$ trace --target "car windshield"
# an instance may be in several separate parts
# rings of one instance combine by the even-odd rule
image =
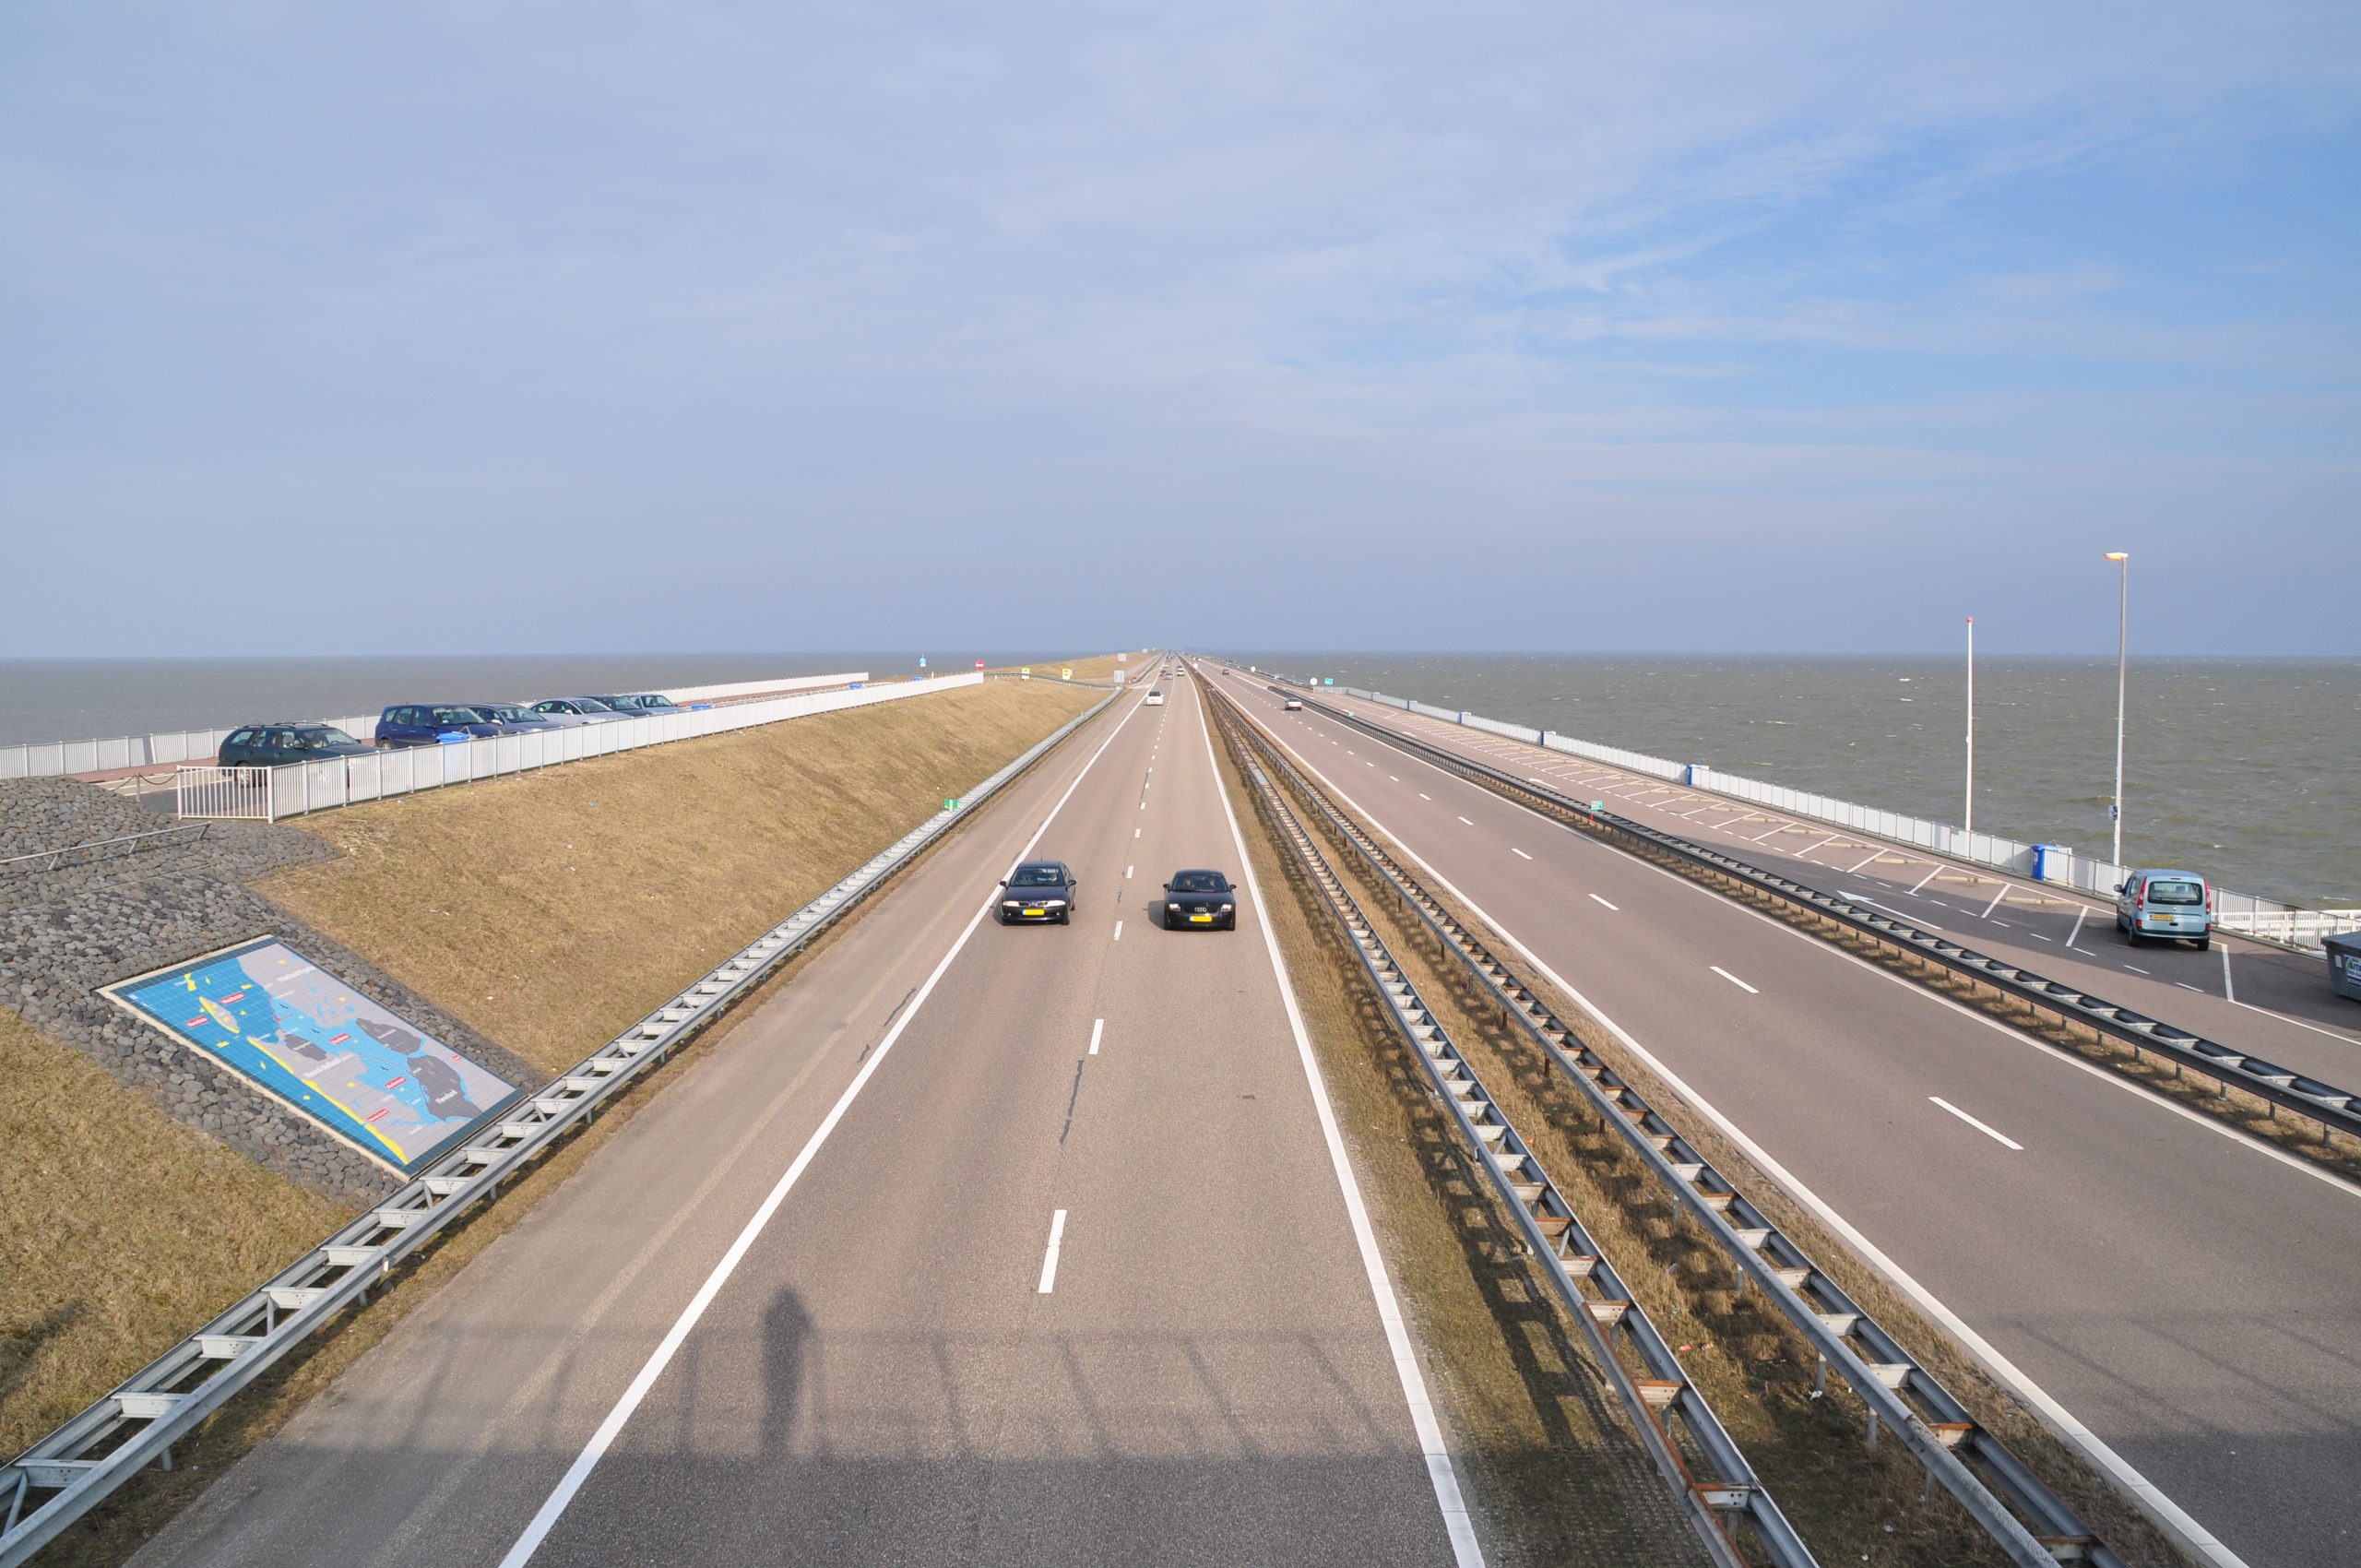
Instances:
[[[433,710],[433,724],[447,726],[465,726],[485,722],[483,717],[474,709],[466,707],[437,707]]]
[[[1186,893],[1219,893],[1227,890],[1226,881],[1220,873],[1206,871],[1190,871],[1177,873],[1171,883],[1171,891]]]
[[[1061,885],[1064,881],[1062,868],[1054,865],[1026,865],[1019,867],[1011,880],[1011,886],[1026,887],[1042,887]]]
[[[586,698],[572,699],[571,706],[579,712],[586,713],[609,712],[615,711],[611,706],[597,699]]]
[[[2198,905],[2205,901],[2201,884],[2185,880],[2161,880],[2149,882],[2146,897],[2151,903],[2178,905]]]
[[[505,705],[483,705],[479,709],[486,718],[495,722],[511,723],[528,721],[533,718],[519,708]]]
[[[359,743],[347,732],[333,727],[327,727],[305,732],[304,737],[309,749],[324,751],[342,746],[354,746]]]

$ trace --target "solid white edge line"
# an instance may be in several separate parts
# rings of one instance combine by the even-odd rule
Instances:
[[[1999,1133],[1995,1129],[1939,1096],[1928,1096],[1930,1102],[2012,1150],[2023,1153],[2023,1146]]]
[[[2045,1422],[2111,1476],[2147,1513],[2217,1568],[2250,1567],[1900,1265],[1587,997],[1341,789],[1336,790],[1347,807],[1394,843],[1401,851],[1577,1005],[1590,1014],[1668,1087],[1714,1124],[1761,1169],[1956,1339],[1988,1372],[2028,1402]],[[2045,1047],[2054,1058],[2149,1099],[2199,1124],[2220,1125],[2097,1066]],[[2037,1041],[1947,998],[1935,998],[1968,1016],[2032,1044]],[[1317,775],[1319,770],[1274,733],[1271,739]],[[2248,1141],[2299,1170],[2299,1161]],[[1875,972],[1885,973],[1866,960],[1844,955]],[[2345,1182],[2312,1167],[2311,1171],[2343,1186]],[[1905,986],[1915,983],[1900,977],[1888,977]],[[1781,925],[1766,914],[1756,917]]]
[[[1087,1054],[1094,1055],[1098,1054],[1102,1039],[1105,1020],[1097,1017],[1094,1022]]]
[[[1258,921],[1324,1141],[1348,1215],[1356,1242],[1426,1464],[1428,1473],[1458,1568],[1483,1568],[1484,1559],[1400,1304],[1395,1295],[1325,1087],[1240,826],[1222,782],[1202,703],[1201,725],[1217,791],[1239,855],[1242,876],[1262,917]]]
[[[503,1559],[499,1568],[522,1568],[533,1556],[594,1469],[852,1104],[911,1023],[997,900],[998,888],[980,906],[758,1207]],[[1033,849],[1139,705],[1135,703],[1114,725],[1015,857],[1020,862]]]
[[[1715,973],[1735,985],[1751,994],[1760,994],[1759,990],[1719,966],[1708,966]]]
[[[1067,1210],[1061,1208],[1053,1212],[1045,1254],[1036,1293],[1045,1295],[1052,1292],[1061,1251],[1062,1232],[1066,1223]]]

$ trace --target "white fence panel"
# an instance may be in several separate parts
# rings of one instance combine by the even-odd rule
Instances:
[[[175,776],[176,816],[185,819],[273,820],[273,769],[265,768],[201,766],[177,768]]]

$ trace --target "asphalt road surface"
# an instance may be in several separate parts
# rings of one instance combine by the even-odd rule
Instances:
[[[1443,1563],[1477,1562],[1411,1347],[1335,1158],[1252,900],[1234,934],[1160,929],[1157,885],[1182,865],[1242,872],[1198,705],[1185,682],[1159,709],[1129,693],[911,874],[714,1051],[678,1074],[588,1165],[218,1484],[136,1561],[182,1565],[751,1563]],[[1071,926],[1004,927],[979,913],[1038,830],[1038,854],[1066,860],[1081,877]]]
[[[1813,1206],[1908,1279],[1928,1310],[1950,1317],[2225,1546],[2249,1563],[2331,1567],[2361,1558],[2361,1189],[2177,1108],[1727,898],[1548,820],[1313,710],[1287,713],[1260,681],[1202,666],[1297,758],[1659,1063]]]

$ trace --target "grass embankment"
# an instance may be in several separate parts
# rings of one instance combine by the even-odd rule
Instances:
[[[1834,1377],[1814,1396],[1815,1352],[1756,1290],[1740,1290],[1737,1269],[1538,1047],[1513,1027],[1455,959],[1443,957],[1423,921],[1399,911],[1358,855],[1301,799],[1293,802],[1406,971],[1669,1340],[1683,1348],[1683,1365],[1821,1559],[1922,1567],[2005,1561],[1947,1493],[1923,1502],[1924,1470],[1897,1441],[1865,1448],[1866,1408]],[[1892,1288],[1757,1170],[1711,1126],[1680,1115],[1681,1101],[1569,999],[1545,991],[1553,1011],[1652,1102],[1676,1119],[1697,1146],[2006,1442],[2130,1563],[2183,1563],[2187,1560],[2151,1522],[1986,1375]],[[1509,947],[1460,909],[1452,911],[1497,954]]]
[[[872,854],[1105,694],[1055,683],[997,682],[296,819],[345,853],[337,861],[277,875],[260,886],[270,898],[370,958],[500,1043],[552,1072],[571,1064],[866,861]]]
[[[0,1455],[14,1455],[239,1298],[345,1217],[340,1206],[290,1183],[164,1112],[77,1051],[0,1011]]]
[[[348,861],[271,880],[265,891],[521,1054],[556,1070],[574,1062],[964,790],[1105,695],[1056,684],[995,683],[338,812],[304,824],[350,851]],[[0,1012],[0,1450],[12,1454],[127,1376],[333,1229],[346,1214],[171,1119],[91,1063]],[[93,1568],[122,1562],[239,1456],[261,1442],[625,1127],[661,1077],[623,1096],[514,1183],[504,1197],[441,1235],[374,1301],[298,1348],[183,1444],[173,1472],[143,1471],[42,1553],[42,1568]],[[665,1075],[723,1044],[744,1004],[688,1047]],[[765,989],[787,982],[813,954],[807,952]]]
[[[1706,1555],[1630,1426],[1581,1336],[1556,1307],[1549,1285],[1506,1218],[1487,1201],[1488,1182],[1378,1001],[1315,885],[1259,826],[1257,797],[1240,777],[1226,746],[1216,753],[1240,823],[1330,1097],[1417,1336],[1488,1559],[1497,1568],[1560,1563],[1703,1565]]]
[[[1072,670],[1074,680],[1105,682],[1112,679],[1117,671],[1134,671],[1153,662],[1151,655],[1135,651],[1129,653],[1127,661],[1119,663],[1116,654],[1037,661],[1029,666],[1033,679],[1058,681],[1065,671]],[[1026,666],[1014,665],[986,671],[994,674],[1016,674]]]

